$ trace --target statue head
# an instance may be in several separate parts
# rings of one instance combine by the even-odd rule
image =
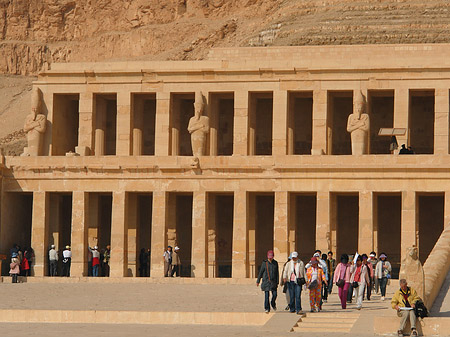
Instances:
[[[417,247],[413,246],[411,248],[410,246],[407,250],[408,255],[414,260],[417,260],[418,258],[418,251]]]
[[[41,91],[39,88],[35,87],[32,91],[31,104],[31,108],[32,112],[35,116],[41,112]]]
[[[365,102],[365,98],[361,91],[359,91],[356,95],[355,99],[354,108],[354,113],[358,115],[359,118],[363,112],[364,114],[366,105]]]
[[[205,104],[203,95],[201,91],[199,91],[195,93],[194,111],[195,115],[195,116],[199,118],[203,113]]]

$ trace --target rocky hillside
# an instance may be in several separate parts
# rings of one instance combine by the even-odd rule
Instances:
[[[450,3],[446,1],[426,0],[266,0],[39,0],[0,0],[0,73],[31,75],[54,62],[87,61],[100,61],[110,59],[202,59],[211,47],[223,46],[341,44],[450,42]]]

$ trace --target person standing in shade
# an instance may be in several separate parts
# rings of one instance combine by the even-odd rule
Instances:
[[[64,252],[63,250],[62,270],[62,276],[69,277],[70,277],[70,273],[71,261],[72,254],[71,249],[69,245],[68,244],[65,248]]]
[[[381,253],[379,257],[380,259],[376,265],[375,276],[377,278],[380,285],[381,293],[381,300],[383,301],[385,300],[387,283],[391,273],[392,269],[390,262],[387,261],[387,256],[385,253]]]
[[[164,277],[169,277],[170,275],[172,260],[172,247],[169,245],[163,255],[164,265]]]
[[[53,277],[57,275],[58,255],[58,254],[55,248],[55,244],[54,246],[52,243],[51,248],[49,251],[49,274],[52,278]]]
[[[341,257],[340,262],[337,266],[335,270],[333,282],[335,283],[339,290],[339,296],[341,304],[342,309],[346,309],[347,299],[347,295],[350,284],[351,270],[351,266],[349,262],[349,258],[347,254],[342,254]]]
[[[370,281],[368,267],[364,264],[362,256],[358,256],[356,261],[356,265],[353,266],[353,270],[350,281],[352,283],[356,293],[356,299],[357,309],[361,311],[365,287],[370,285]]]
[[[92,263],[93,277],[97,277],[99,276],[100,260],[100,253],[98,250],[98,246],[94,246],[94,248],[88,247],[89,250],[92,255]]]
[[[328,257],[326,261],[327,265],[328,276],[328,294],[331,294],[332,291],[334,274],[336,266],[336,261],[333,257],[333,252],[331,251],[328,252]]]
[[[302,279],[306,282],[305,275],[305,269],[304,264],[298,257],[298,253],[294,251],[291,255],[292,259],[287,263],[283,276],[284,282],[288,282],[288,286],[290,301],[289,308],[290,306],[290,312],[300,314],[302,313],[301,299],[301,295],[302,287],[297,280]]]
[[[107,245],[105,251],[104,249],[103,257],[102,262],[103,260],[103,276],[108,277],[109,277],[110,273],[110,268],[109,263],[111,256],[111,246],[109,245]]]
[[[178,277],[180,276],[181,268],[181,260],[179,254],[179,250],[181,249],[177,246],[175,246],[172,255],[172,266],[171,275],[169,276],[173,277],[176,273],[176,277]]]
[[[148,271],[148,266],[149,256],[145,248],[142,248],[140,252],[139,259],[139,269],[140,277],[147,277],[149,276]]]
[[[276,304],[277,294],[277,290],[279,282],[279,273],[278,262],[274,258],[274,253],[271,249],[267,253],[267,260],[264,260],[261,265],[257,279],[256,284],[258,287],[262,278],[261,290],[265,292],[265,301],[264,306],[266,314],[270,312],[270,308],[271,306],[275,312],[277,309]],[[269,301],[270,292],[272,292],[272,298],[270,302]]]
[[[313,257],[310,262],[310,266],[306,272],[306,276],[307,286],[310,292],[310,302],[311,312],[317,311],[317,312],[321,311],[321,300],[322,286],[323,284],[327,285],[327,281],[325,276],[325,272],[323,270],[319,265],[319,261],[317,257]]]
[[[9,273],[11,275],[12,279],[12,283],[18,283],[18,276],[20,272],[20,261],[17,253],[13,252],[11,256],[10,270]]]

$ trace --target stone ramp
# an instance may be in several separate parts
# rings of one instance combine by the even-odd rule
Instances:
[[[434,317],[450,317],[450,269],[439,292],[431,309],[431,315]]]

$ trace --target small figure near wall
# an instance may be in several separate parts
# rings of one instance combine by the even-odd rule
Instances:
[[[34,88],[32,94],[32,100],[31,113],[27,116],[25,121],[24,130],[27,134],[27,138],[28,146],[24,148],[23,156],[38,156],[42,154],[43,135],[45,134],[46,129],[46,125],[47,119],[45,115],[41,114],[41,92],[38,88]]]
[[[347,127],[347,131],[351,134],[352,154],[357,155],[367,154],[368,136],[370,125],[369,115],[365,111],[366,106],[365,101],[363,94],[359,92],[355,100],[353,113],[349,115],[348,120]]]
[[[189,120],[188,130],[191,135],[191,141],[193,156],[198,157],[205,155],[206,136],[209,132],[209,117],[205,116],[202,116],[205,107],[203,96],[201,92],[196,92],[195,97],[194,107],[194,111],[195,115]]]

